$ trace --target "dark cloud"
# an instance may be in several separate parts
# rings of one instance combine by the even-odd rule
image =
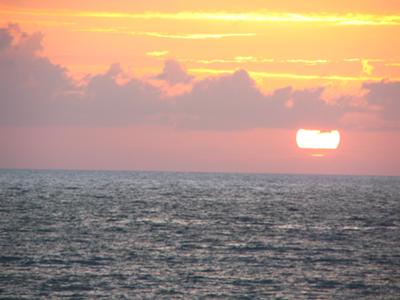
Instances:
[[[162,71],[159,75],[155,76],[154,79],[161,80],[163,80],[167,82],[172,85],[183,83],[189,83],[193,79],[177,61],[173,60],[166,60]]]
[[[96,75],[92,78],[84,89],[81,102],[86,103],[80,107],[76,107],[76,110],[82,110],[87,112],[86,117],[86,123],[92,123],[106,125],[126,125],[134,123],[146,121],[150,116],[161,114],[166,108],[166,102],[161,100],[161,91],[157,88],[143,81],[135,79],[131,79],[127,82],[119,85],[116,81],[116,77],[122,73],[122,68],[117,64],[113,64],[105,74]]]
[[[0,51],[1,51],[9,47],[10,47],[11,43],[13,39],[8,29],[6,28],[0,28]]]
[[[139,80],[133,79],[121,85],[116,83],[116,77],[122,73],[121,67],[117,64],[112,65],[106,73],[97,75],[89,79],[88,84],[82,87],[74,83],[68,76],[65,69],[50,62],[47,58],[41,56],[37,53],[41,49],[42,35],[37,33],[30,35],[20,31],[13,27],[2,28],[1,33],[7,43],[0,53],[0,124],[7,125],[61,125],[110,126],[128,124],[143,120],[149,115],[158,113],[163,107],[159,89]]]
[[[123,75],[123,71],[118,64],[112,64],[107,72],[90,77],[85,85],[79,85],[73,82],[63,67],[54,64],[39,53],[42,48],[42,37],[40,33],[26,34],[15,25],[0,29],[0,125],[49,126],[59,125],[66,126],[122,126],[142,123],[175,125],[181,128],[216,130],[234,130],[260,127],[287,128],[310,127],[325,128],[340,127],[340,119],[349,112],[363,113],[363,110],[350,105],[345,96],[334,104],[328,104],[322,97],[325,88],[297,90],[287,87],[276,90],[267,95],[263,94],[246,71],[240,70],[228,75],[196,81],[190,76],[178,62],[170,60],[166,61],[163,71],[156,78],[167,82],[171,85],[191,83],[192,89],[184,94],[167,98],[160,87],[153,86],[145,80],[131,79],[119,84],[118,77]],[[377,106],[382,118],[399,120],[400,110],[400,82],[365,83],[363,88],[368,91],[366,99],[370,106]]]
[[[233,74],[216,78],[211,78],[195,83],[190,93],[177,97],[176,104],[176,110],[180,115],[178,126],[193,128],[222,129],[234,129],[254,126],[261,117],[264,97],[256,87],[253,81],[245,71],[238,71]]]
[[[380,113],[384,119],[391,121],[400,121],[400,82],[380,81],[382,82],[369,83],[365,83],[362,87],[368,91],[366,98],[369,104],[375,105],[380,108]]]
[[[185,127],[207,129],[220,129],[229,130],[260,127],[279,127],[283,128],[300,126],[311,127],[315,126],[322,127],[336,126],[340,117],[344,112],[342,108],[327,104],[322,98],[323,88],[296,91],[289,87],[278,89],[269,95],[263,95],[245,70],[240,70],[231,75],[206,80],[195,83],[191,92],[178,98],[177,103],[177,110],[182,114],[180,126]]]
[[[41,43],[42,38],[41,34],[37,34],[29,35],[20,31],[16,25],[11,25],[0,30],[3,37],[3,46],[0,52],[0,119],[1,123],[12,124],[37,123],[48,118],[48,110],[59,97],[74,87],[66,74],[66,69],[52,63],[46,58],[37,55],[37,51],[42,48]]]

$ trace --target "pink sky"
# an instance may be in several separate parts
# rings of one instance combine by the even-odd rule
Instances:
[[[4,168],[42,168],[75,169],[136,170],[244,172],[342,174],[398,175],[400,166],[398,155],[400,151],[399,143],[394,142],[400,135],[395,132],[380,133],[376,132],[347,131],[342,134],[342,143],[338,150],[332,151],[323,157],[314,157],[310,155],[320,151],[299,149],[295,143],[295,131],[287,129],[260,129],[244,130],[239,132],[187,131],[164,127],[139,126],[130,128],[99,128],[53,127],[49,128],[5,127],[0,128],[0,134],[2,138],[2,149],[0,159],[0,165]]]

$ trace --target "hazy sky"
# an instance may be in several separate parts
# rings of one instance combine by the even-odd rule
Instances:
[[[0,168],[44,168],[213,171],[400,175],[400,5],[398,1],[215,1],[105,1],[4,1],[0,0]],[[322,152],[300,149],[296,145],[295,136],[298,128],[339,130],[342,138],[338,149]]]

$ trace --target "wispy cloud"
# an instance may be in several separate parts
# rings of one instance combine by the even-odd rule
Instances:
[[[346,14],[304,14],[296,13],[252,12],[239,13],[217,12],[192,12],[188,11],[184,12],[169,13],[163,12],[142,12],[138,13],[116,12],[84,11],[34,10],[25,10],[16,9],[12,10],[5,10],[0,13],[4,15],[22,15],[39,16],[62,17],[93,18],[130,19],[145,19],[178,20],[189,21],[193,20],[202,21],[225,21],[269,23],[302,23],[353,26],[400,26],[400,15],[374,14],[354,14],[350,13]]]
[[[368,60],[366,59],[362,60],[361,59],[362,68],[363,72],[368,75],[371,75],[374,69],[375,68],[371,65],[370,65]]]
[[[254,33],[177,33],[159,32],[137,31],[139,32],[115,28],[84,28],[86,29],[81,29],[75,30],[81,32],[96,32],[105,33],[124,34],[136,36],[145,36],[157,38],[172,39],[197,40],[212,39],[218,39],[238,37],[253,37],[257,35]]]
[[[329,63],[329,61],[325,59],[288,59],[286,60],[281,60],[281,62],[292,63],[297,63],[309,65],[316,65],[325,64]]]
[[[66,21],[54,20],[34,19],[14,18],[12,18],[12,23],[16,23],[22,25],[30,24],[39,25],[42,27],[72,27],[77,26],[78,23],[74,21]],[[0,10],[0,15],[1,17],[2,13]]]
[[[386,63],[385,66],[394,67],[400,67],[400,62],[395,62],[391,63]]]
[[[136,35],[142,35],[152,37],[172,39],[183,39],[194,40],[213,39],[217,39],[237,37],[251,37],[257,35],[254,33],[206,33],[184,34],[176,34],[156,32],[132,32],[129,34]]]
[[[192,62],[204,64],[211,64],[222,63],[220,64],[229,63],[271,63],[275,61],[275,59],[271,58],[266,58],[250,56],[236,56],[232,58],[222,59],[224,58],[208,59],[200,59],[182,58],[178,59],[183,62]]]
[[[378,64],[382,64],[386,66],[393,66],[395,67],[400,65],[399,61],[386,60],[382,58],[346,58],[338,60],[332,60],[324,58],[317,58],[313,59],[303,58],[298,58],[278,59],[261,57],[251,56],[236,56],[232,58],[213,58],[211,59],[179,58],[180,61],[187,62],[193,62],[203,64],[228,63],[226,64],[237,63],[264,63],[287,64],[300,64],[312,66],[329,64],[332,63],[360,63],[363,68],[363,72],[369,75],[371,75],[370,71],[366,72],[367,68],[369,70],[374,68],[370,63]]]
[[[162,50],[160,51],[152,51],[146,52],[146,55],[152,57],[162,57],[168,54],[170,52],[166,50]]]
[[[356,76],[334,75],[326,75],[308,74],[286,73],[268,72],[252,71],[247,72],[254,78],[278,78],[287,79],[310,80],[319,80],[344,81],[358,81],[362,82],[367,81],[379,81],[383,79],[382,77],[366,76]],[[204,74],[216,75],[225,74],[229,74],[235,72],[235,69],[223,69],[201,68],[190,68],[189,71],[193,73]],[[393,78],[393,80],[400,80],[400,78]]]
[[[326,59],[279,59],[267,58],[251,56],[235,56],[235,57],[228,59],[216,58],[218,59],[179,59],[182,61],[189,62],[193,62],[205,64],[224,63],[284,63],[296,64],[315,65],[328,64],[330,61]]]
[[[358,62],[362,59],[358,58],[353,58],[355,57],[351,58],[346,58],[342,60],[345,62]]]

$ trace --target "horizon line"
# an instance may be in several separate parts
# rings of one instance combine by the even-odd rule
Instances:
[[[195,174],[225,174],[248,175],[266,175],[289,176],[322,176],[365,177],[400,177],[400,174],[396,175],[384,174],[371,174],[347,173],[343,174],[337,173],[316,173],[312,172],[308,173],[296,172],[275,172],[253,171],[226,171],[220,170],[216,171],[186,170],[176,170],[168,169],[170,170],[154,169],[114,169],[92,168],[57,168],[59,167],[51,168],[46,168],[38,167],[40,168],[10,167],[0,167],[0,171],[54,171],[77,172],[107,172],[146,173],[172,173]]]

